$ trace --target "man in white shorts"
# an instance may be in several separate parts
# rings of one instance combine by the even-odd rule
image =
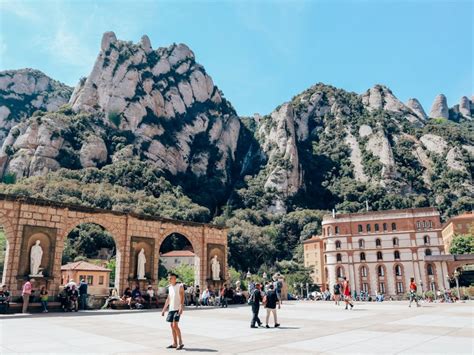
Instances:
[[[173,273],[169,273],[168,277],[170,284],[168,287],[168,296],[162,311],[162,316],[164,316],[167,309],[169,307],[168,313],[166,321],[170,323],[173,339],[173,343],[166,348],[171,349],[182,350],[184,346],[182,339],[181,332],[178,324],[184,309],[184,302],[185,298],[183,285],[181,283],[177,283],[177,275]]]

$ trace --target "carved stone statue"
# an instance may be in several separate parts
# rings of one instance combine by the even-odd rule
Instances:
[[[145,279],[145,268],[146,260],[144,248],[142,248],[138,255],[137,272],[137,278],[140,279]]]
[[[219,281],[220,279],[220,272],[221,266],[220,268],[220,263],[217,258],[217,255],[215,255],[212,260],[211,263],[212,275],[212,279],[215,281]]]
[[[41,246],[40,245],[40,240],[36,240],[35,244],[31,247],[30,258],[30,275],[33,276],[43,276],[41,271],[40,270],[41,263],[43,254],[43,250]]]

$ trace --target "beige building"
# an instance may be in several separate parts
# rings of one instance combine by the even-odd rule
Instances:
[[[61,277],[62,285],[66,285],[71,280],[78,284],[83,279],[88,283],[88,294],[93,295],[109,295],[109,283],[111,270],[85,261],[79,261],[66,264],[61,266]]]
[[[160,259],[163,265],[167,270],[171,270],[183,264],[194,267],[195,265],[195,255],[192,251],[188,250],[175,250],[160,255]]]
[[[322,288],[323,286],[323,274],[324,264],[322,248],[323,243],[320,236],[313,236],[312,238],[308,239],[303,242],[304,254],[304,266],[311,269],[311,274],[314,284],[315,284]]]
[[[317,265],[317,246],[319,242],[323,257],[319,264],[324,266],[321,276],[323,289],[328,289],[332,292],[335,282],[345,276],[352,285],[352,289],[358,292],[364,291],[374,296],[377,292],[396,297],[402,297],[408,290],[410,277],[414,277],[421,291],[445,289],[447,285],[446,277],[448,272],[446,263],[440,261],[424,262],[425,256],[444,255],[444,247],[441,235],[440,213],[435,208],[416,208],[412,209],[393,210],[359,213],[327,215],[322,218],[322,235],[305,242],[305,263]]]
[[[471,211],[470,213],[466,213],[450,218],[444,225],[442,231],[442,237],[446,253],[448,253],[453,239],[455,235],[466,234],[474,234],[474,215]]]

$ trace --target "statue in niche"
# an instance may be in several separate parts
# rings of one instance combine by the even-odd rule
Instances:
[[[33,276],[43,276],[41,271],[40,270],[41,263],[43,255],[43,250],[41,246],[40,245],[40,240],[36,240],[35,244],[31,247],[30,256],[30,275]]]
[[[219,281],[220,279],[220,272],[221,266],[220,268],[220,263],[218,260],[218,258],[216,254],[212,259],[211,264],[212,275],[212,279],[215,281]]]
[[[144,248],[142,248],[138,255],[137,270],[137,277],[140,281],[141,280],[145,279],[145,270],[146,258]]]

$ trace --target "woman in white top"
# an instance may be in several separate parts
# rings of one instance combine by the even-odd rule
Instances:
[[[162,316],[164,316],[166,309],[169,307],[168,315],[166,319],[170,324],[172,332],[173,340],[173,344],[168,346],[167,348],[174,348],[177,350],[183,349],[184,345],[183,343],[180,329],[178,325],[179,321],[184,309],[184,298],[185,298],[183,285],[177,282],[177,275],[173,273],[169,273],[168,277],[170,284],[168,288],[168,296],[162,311]]]

